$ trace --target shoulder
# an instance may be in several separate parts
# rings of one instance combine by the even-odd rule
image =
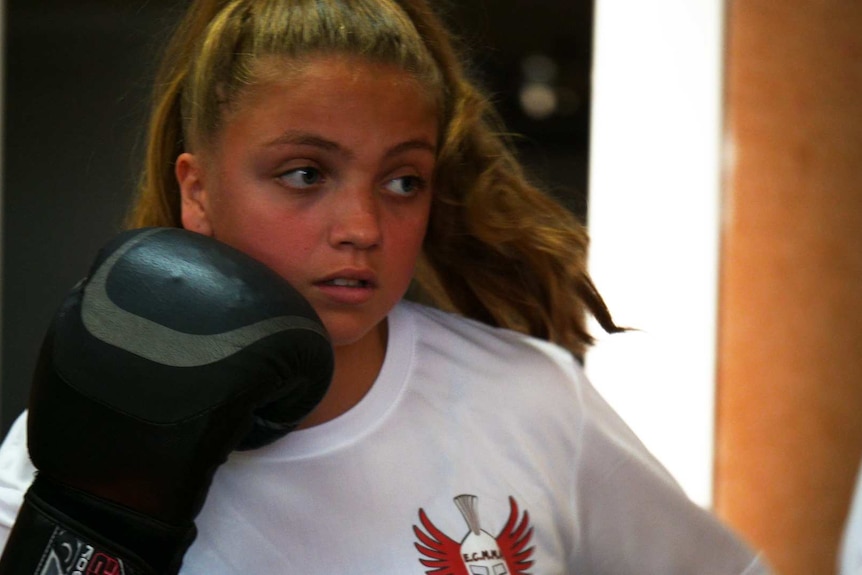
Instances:
[[[450,371],[462,368],[478,372],[499,383],[525,381],[533,385],[549,386],[555,381],[568,389],[586,382],[580,365],[567,350],[549,342],[507,329],[494,327],[451,313],[405,301],[399,306],[400,312],[409,316],[415,333],[417,353],[423,360],[449,366]]]
[[[27,449],[26,424],[26,411],[14,423],[8,432],[0,448],[0,548],[2,548],[9,529],[13,524],[25,492],[35,476],[35,469],[31,463]]]
[[[502,351],[521,353],[538,357],[542,357],[555,362],[566,364],[573,361],[573,356],[565,349],[555,344],[508,329],[491,326],[454,313],[410,302],[401,302],[400,307],[411,316],[419,329],[419,334],[424,338],[444,338],[450,342],[456,342],[460,345],[468,345],[469,351],[497,354]]]
[[[35,469],[30,460],[27,445],[27,412],[25,411],[18,416],[8,431],[0,447],[0,493],[6,490],[23,491],[28,487],[35,474]]]

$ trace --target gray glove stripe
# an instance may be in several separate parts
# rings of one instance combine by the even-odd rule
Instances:
[[[107,277],[115,264],[130,248],[149,235],[161,231],[157,229],[142,234],[112,254],[98,269],[85,289],[82,301],[82,321],[87,330],[99,340],[154,362],[171,367],[196,367],[220,361],[261,339],[283,331],[301,329],[316,332],[327,340],[327,335],[319,324],[307,318],[298,316],[282,316],[268,319],[224,333],[207,335],[191,334],[175,330],[124,310],[111,301],[106,288]]]

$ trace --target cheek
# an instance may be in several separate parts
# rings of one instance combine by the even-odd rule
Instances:
[[[314,248],[314,240],[319,237],[320,218],[306,217],[283,203],[279,195],[273,194],[269,186],[254,175],[252,170],[230,165],[218,173],[216,180],[220,185],[212,189],[207,207],[213,237],[243,252],[268,266],[292,283],[302,279],[301,272],[306,269]]]
[[[413,218],[404,218],[397,223],[399,229],[391,236],[401,238],[395,247],[393,255],[401,262],[405,270],[411,276],[417,260],[421,252],[428,220],[427,215],[420,215]]]
[[[216,238],[242,251],[273,269],[288,281],[299,279],[300,272],[306,267],[313,250],[313,238],[315,234],[308,223],[300,219],[284,217],[275,213],[271,210],[258,212],[246,210],[223,220],[226,225],[216,228],[215,233]]]

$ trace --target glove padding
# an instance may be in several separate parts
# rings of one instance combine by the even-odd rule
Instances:
[[[260,447],[290,432],[323,398],[333,371],[333,353],[326,331],[310,305],[274,271],[236,250],[204,236],[175,228],[151,228],[123,233],[102,249],[89,274],[66,298],[47,333],[34,376],[28,415],[28,447],[37,472],[0,562],[0,575],[21,575],[76,572],[74,568],[89,565],[80,572],[175,574],[196,533],[193,521],[201,509],[215,471],[233,450]],[[72,570],[44,571],[53,561],[60,567],[67,559]]]

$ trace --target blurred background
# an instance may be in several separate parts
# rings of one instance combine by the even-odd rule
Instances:
[[[184,3],[173,0],[6,0],[5,140],[3,187],[3,293],[2,400],[0,404],[0,424],[4,433],[25,404],[24,396],[45,326],[64,293],[82,276],[99,246],[119,228],[137,177],[150,84],[159,50]],[[592,0],[557,2],[479,1],[446,3],[445,13],[474,57],[475,73],[494,96],[514,132],[519,133],[518,144],[540,178],[577,213],[585,215],[589,113],[589,74],[591,58]]]
[[[619,322],[639,331],[600,339],[585,361],[591,379],[697,503],[713,509],[736,528],[785,575],[832,573],[862,446],[862,36],[862,3],[839,0],[733,0],[442,0],[443,11],[471,55],[476,76],[494,96],[533,175],[591,227],[591,272]],[[118,230],[135,183],[142,147],[148,94],[157,54],[184,3],[176,0],[4,0],[4,61],[0,287],[0,432],[4,433],[23,409],[37,351],[48,322],[66,291],[84,274],[98,247]]]

